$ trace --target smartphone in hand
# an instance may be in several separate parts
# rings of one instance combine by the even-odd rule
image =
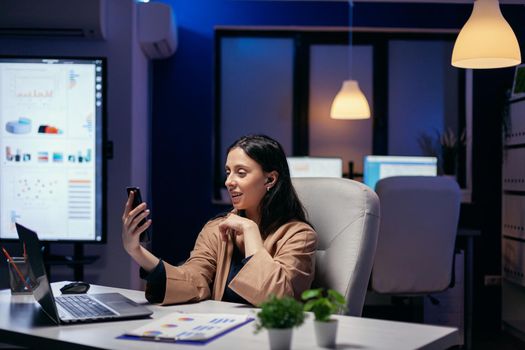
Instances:
[[[143,202],[141,194],[140,189],[139,187],[127,187],[126,190],[129,198],[130,193],[133,191],[134,193],[134,199],[131,208],[133,209],[135,208]],[[140,239],[139,237],[140,242],[148,242],[150,241],[150,237],[149,228],[140,234]],[[146,223],[146,218],[142,219],[144,220],[141,220],[138,226],[141,226]]]

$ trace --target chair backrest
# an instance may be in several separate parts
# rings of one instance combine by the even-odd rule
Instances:
[[[321,287],[333,289],[343,294],[347,302],[347,315],[357,316],[361,315],[375,253],[379,224],[379,202],[377,196],[370,188],[353,180],[337,178],[293,178],[293,183],[298,195],[308,214],[308,219],[318,234],[318,245],[316,257],[316,269],[313,287]]]
[[[401,176],[382,179],[376,185],[376,192],[380,198],[381,220],[378,241],[371,281],[371,289],[383,294],[410,295],[423,294],[445,290],[451,282],[454,248],[460,209],[461,193],[456,181],[447,177],[413,176]]]

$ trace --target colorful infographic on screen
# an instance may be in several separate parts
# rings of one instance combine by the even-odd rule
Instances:
[[[102,230],[99,216],[101,181],[99,174],[101,138],[100,129],[103,110],[102,106],[103,88],[103,65],[101,60],[69,59],[26,59],[0,58],[0,239],[17,239],[15,221],[37,232],[41,240],[94,241],[101,240]]]

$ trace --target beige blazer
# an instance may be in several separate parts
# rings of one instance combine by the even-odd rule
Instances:
[[[258,306],[271,294],[278,296],[288,295],[299,299],[302,292],[310,287],[314,276],[317,237],[312,227],[305,223],[295,221],[285,224],[274,233],[269,235],[264,242],[264,250],[259,251],[247,262],[230,283],[229,287],[251,304]],[[165,296],[162,305],[191,302],[195,302],[207,299],[221,300],[223,296],[233,251],[233,242],[230,238],[227,242],[221,240],[218,228],[219,223],[225,218],[219,218],[209,222],[204,226],[197,239],[190,257],[183,265],[176,267],[164,262],[167,277]]]

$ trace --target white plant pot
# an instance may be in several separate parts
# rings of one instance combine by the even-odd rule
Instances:
[[[316,338],[318,346],[328,348],[335,348],[338,324],[338,320],[332,319],[327,322],[314,321],[314,327],[316,335]]]
[[[286,350],[290,349],[291,345],[292,334],[293,328],[288,328],[286,329],[268,329],[268,332],[270,344],[270,350]]]

